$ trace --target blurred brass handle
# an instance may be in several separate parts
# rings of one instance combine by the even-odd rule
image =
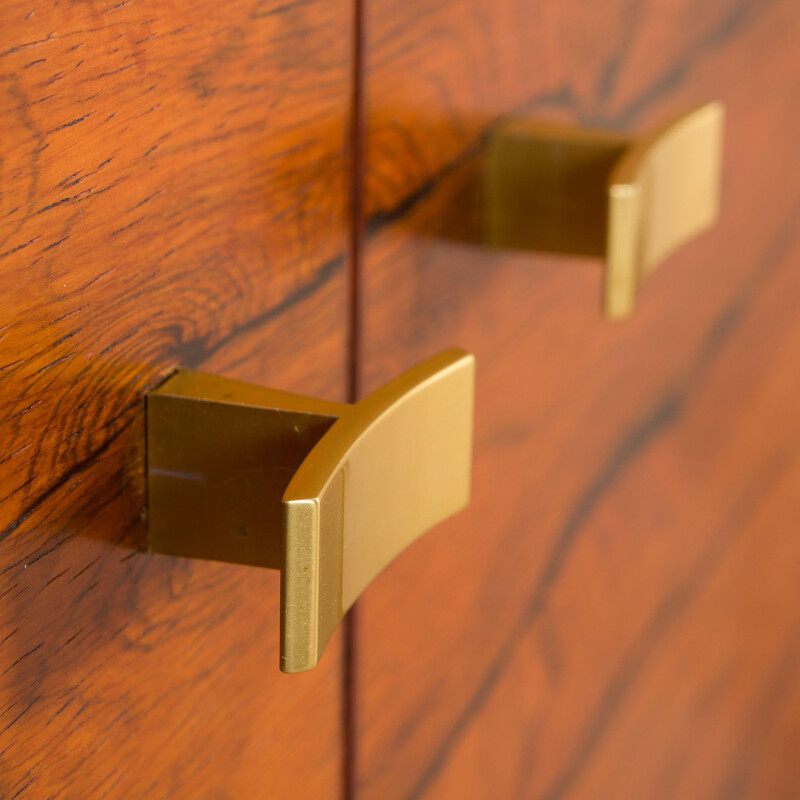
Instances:
[[[606,257],[604,309],[609,318],[625,318],[632,312],[638,287],[644,277],[677,248],[714,224],[718,216],[724,110],[720,103],[709,103],[679,116],[648,135],[634,140],[598,131],[567,129],[524,121],[509,122],[494,133],[489,143],[487,166],[487,221],[489,242],[497,246]]]
[[[449,350],[429,359],[354,405],[326,402],[204,374],[181,370],[147,396],[149,548],[154,552],[278,568],[281,574],[281,670],[290,673],[314,668],[339,621],[372,579],[397,555],[426,530],[467,505],[470,485],[475,358],[461,350]]]

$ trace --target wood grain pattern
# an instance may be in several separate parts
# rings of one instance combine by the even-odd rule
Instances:
[[[793,599],[800,575],[798,482],[800,478],[800,317],[800,161],[795,157],[800,121],[794,110],[800,79],[796,40],[800,11],[792,2],[619,0],[611,3],[502,0],[489,6],[476,0],[366,0],[366,229],[361,291],[362,392],[440,347],[459,344],[479,358],[474,499],[469,510],[420,540],[368,589],[358,608],[356,798],[487,798],[630,800],[645,798],[794,798],[800,790],[796,751],[800,725],[800,615]],[[485,137],[497,119],[521,113],[628,131],[641,130],[695,101],[721,98],[728,110],[723,217],[719,226],[666,263],[646,286],[629,323],[607,324],[598,310],[600,270],[587,262],[486,250],[470,244],[471,202]]]
[[[0,277],[0,798],[234,798],[339,797],[341,786],[341,646],[333,642],[321,667],[305,677],[278,673],[278,575],[272,572],[145,555],[137,549],[142,535],[141,455],[143,394],[178,364],[339,400],[347,391],[348,262],[346,258],[352,19],[350,0],[237,0],[221,3],[143,0],[28,3],[12,0],[0,8]]]

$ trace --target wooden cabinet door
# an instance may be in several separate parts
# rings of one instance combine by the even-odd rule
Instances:
[[[231,800],[340,797],[342,753],[342,638],[332,641],[319,668],[304,676],[283,676],[278,669],[279,575],[266,570],[149,555],[143,552],[143,395],[179,365],[332,399],[346,399],[348,367],[349,269],[346,253],[352,34],[351,0],[286,3],[276,0],[152,0],[25,3],[9,0],[0,9],[0,667],[0,796],[7,798],[121,798]]]
[[[800,224],[799,5],[791,0],[614,0],[604,3],[550,0],[364,0],[365,224],[360,290],[362,392],[445,345],[459,344],[478,356],[473,502],[468,510],[419,540],[368,589],[357,609],[355,794],[361,800],[498,798],[615,800],[797,797],[800,792],[800,607],[794,600],[800,578],[800,313]],[[722,220],[712,231],[680,250],[646,283],[630,321],[612,324],[600,316],[600,263],[493,250],[471,243],[472,199],[487,138],[503,118],[534,117],[629,132],[642,131],[688,106],[714,98],[727,106]]]

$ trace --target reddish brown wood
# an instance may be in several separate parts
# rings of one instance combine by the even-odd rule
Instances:
[[[436,349],[456,343],[477,353],[478,381],[474,499],[469,510],[420,540],[366,591],[358,612],[356,796],[361,800],[495,798],[620,800],[797,797],[800,772],[795,754],[800,728],[800,613],[794,600],[800,575],[798,536],[800,461],[800,320],[800,162],[796,156],[800,119],[794,112],[800,81],[796,36],[800,11],[790,0],[635,1],[591,4],[560,0],[366,0],[367,235],[362,270],[362,388],[365,392]],[[522,113],[632,131],[644,129],[689,104],[717,97],[728,106],[723,219],[713,232],[688,246],[651,278],[629,323],[611,324],[599,317],[600,270],[583,262],[489,251],[470,244],[470,195],[479,175],[482,138],[501,117]]]
[[[9,798],[333,798],[341,795],[341,644],[334,641],[317,671],[300,677],[278,672],[278,575],[267,571],[146,555],[141,552],[142,395],[179,364],[333,399],[346,399],[349,283],[345,250],[352,37],[350,0],[192,2],[147,0],[28,3],[9,0],[0,11],[0,445],[0,796]]]

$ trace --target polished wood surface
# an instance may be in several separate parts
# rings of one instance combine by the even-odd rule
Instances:
[[[278,671],[279,580],[276,572],[141,553],[144,503],[142,491],[143,394],[179,365],[336,400],[346,400],[350,277],[346,251],[352,41],[350,0],[232,0],[8,3],[0,9],[0,484],[0,797],[7,798],[334,798],[340,796],[342,752],[341,639],[331,643],[321,667],[305,676],[283,676]]]
[[[472,507],[414,544],[366,591],[357,612],[355,797],[360,800],[502,798],[591,800],[793,798],[800,794],[800,611],[794,599],[800,579],[800,408],[800,272],[800,162],[797,158],[800,8],[790,0],[620,1],[598,4],[542,0],[365,0],[366,227],[360,285],[362,393],[442,346],[459,345],[478,355],[476,455]],[[630,132],[641,131],[695,102],[719,98],[728,110],[722,221],[663,265],[644,287],[630,322],[604,322],[598,304],[601,274],[598,263],[488,250],[474,244],[472,204],[485,138],[497,120],[523,114]]]

